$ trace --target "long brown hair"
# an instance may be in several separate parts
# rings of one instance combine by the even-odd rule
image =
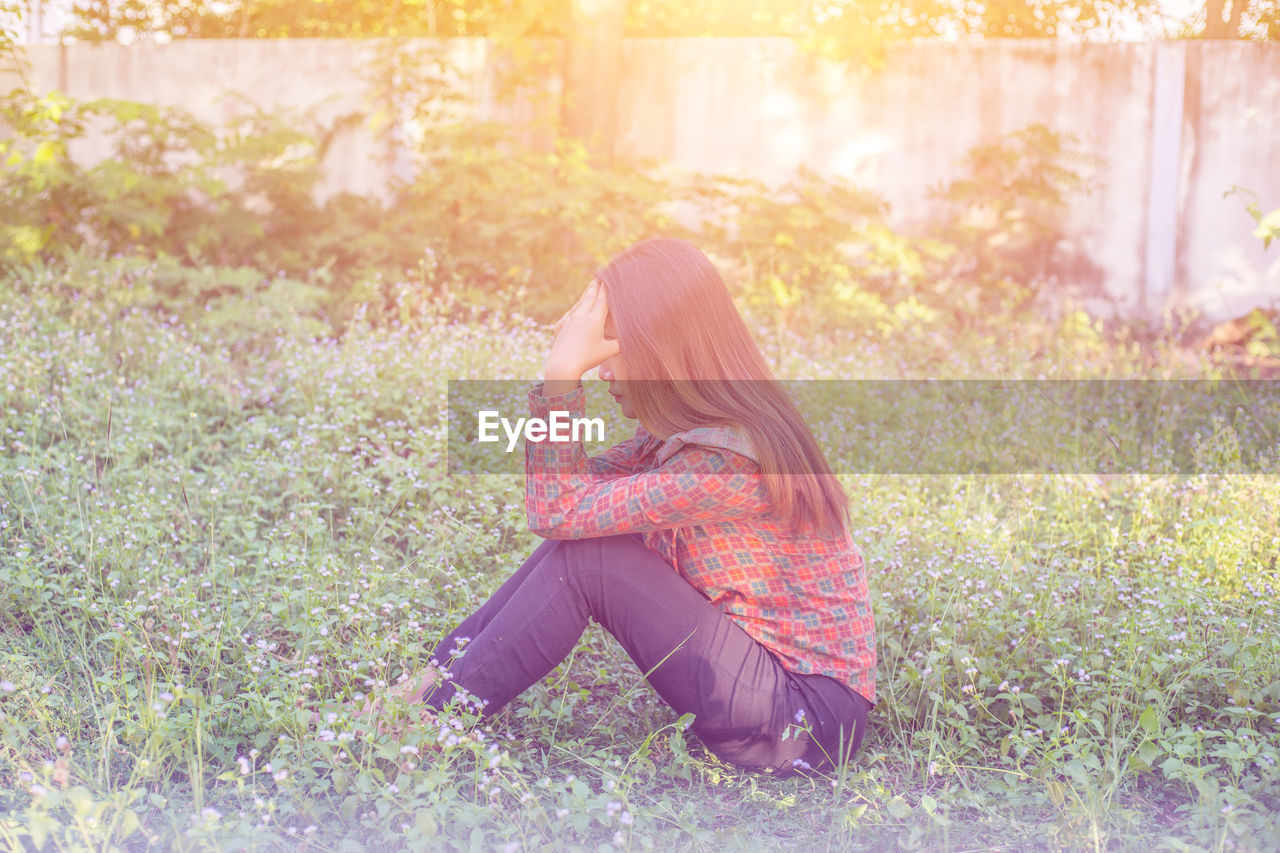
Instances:
[[[695,246],[683,240],[656,238],[638,243],[612,259],[595,277],[603,283],[627,372],[627,393],[641,422],[655,434],[669,435],[702,426],[731,425],[744,429],[756,453],[775,514],[796,526],[833,534],[848,533],[849,500],[799,411],[775,380],[713,263]]]

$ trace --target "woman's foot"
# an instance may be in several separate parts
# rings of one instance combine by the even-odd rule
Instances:
[[[372,719],[381,734],[394,733],[401,736],[407,725],[415,721],[425,723],[435,719],[435,711],[423,703],[427,693],[440,681],[437,674],[432,668],[409,676],[378,694],[372,694],[364,699],[345,702],[339,706],[340,714],[355,719]],[[321,711],[314,711],[311,717],[312,724],[319,726],[322,717]]]
[[[353,716],[357,718],[373,715],[380,716],[389,704],[402,704],[412,709],[421,704],[429,691],[438,683],[439,677],[434,670],[428,669],[421,672],[410,675],[395,685],[387,688],[379,695],[372,695],[366,698],[360,708],[353,711]]]

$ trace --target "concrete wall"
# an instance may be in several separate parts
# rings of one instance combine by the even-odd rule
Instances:
[[[1280,245],[1264,251],[1240,197],[1222,198],[1234,184],[1256,192],[1265,211],[1280,206],[1280,44],[1233,42],[1074,44],[1032,40],[897,45],[883,71],[859,74],[812,58],[784,39],[627,39],[617,102],[616,152],[623,156],[654,157],[678,167],[742,173],[782,181],[799,166],[847,177],[883,195],[904,228],[923,220],[931,211],[927,190],[957,176],[967,150],[1035,122],[1076,135],[1093,162],[1082,165],[1094,189],[1076,200],[1065,223],[1070,248],[1087,260],[1062,275],[1070,289],[1095,297],[1091,304],[1156,317],[1176,306],[1193,307],[1219,319],[1280,299]],[[328,190],[379,191],[407,165],[396,136],[370,130],[380,107],[370,101],[361,71],[373,53],[371,42],[233,40],[128,46],[86,45],[29,47],[29,85],[36,90],[60,89],[74,96],[108,96],[184,106],[200,117],[222,121],[244,106],[225,94],[231,91],[264,107],[312,108],[321,121],[358,113],[363,121],[338,137],[326,160]],[[524,99],[505,104],[495,95],[494,58],[482,40],[456,39],[439,45],[464,74],[473,116],[515,121],[533,114]]]
[[[343,191],[360,193],[379,192],[406,167],[394,124],[387,126],[386,106],[370,98],[378,43],[373,40],[181,40],[165,44],[93,44],[25,46],[27,69],[25,84],[35,92],[58,90],[77,98],[116,98],[184,108],[200,119],[221,123],[259,108],[294,111],[301,125],[330,126],[344,117],[356,117],[334,140],[327,151],[324,194]],[[448,60],[463,72],[462,85],[474,115],[487,118],[518,118],[511,108],[504,109],[494,98],[488,44],[482,39],[449,39],[438,43]],[[91,141],[73,153],[91,160],[108,153],[104,143]],[[6,89],[15,82],[11,74],[0,86]]]
[[[1254,222],[1241,218],[1239,197],[1222,198],[1235,184],[1256,192],[1264,212],[1280,208],[1280,44],[1258,45],[1266,50],[1250,50],[1250,43],[1221,42],[1192,45],[1186,56],[1186,86],[1179,182],[1176,285],[1179,296],[1213,316],[1237,314],[1241,307],[1271,299],[1280,305],[1280,245],[1273,243],[1269,252],[1262,252],[1260,242],[1241,233],[1254,228]]]

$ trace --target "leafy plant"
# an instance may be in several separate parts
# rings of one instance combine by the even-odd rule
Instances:
[[[671,233],[679,228],[662,207],[669,199],[669,186],[638,167],[618,166],[605,169],[590,166],[584,147],[571,140],[561,140],[552,152],[544,153],[507,141],[505,129],[495,125],[468,125],[441,132],[443,143],[424,152],[425,166],[417,179],[403,188],[392,205],[393,217],[387,226],[412,245],[428,247],[466,283],[468,300],[493,301],[502,290],[520,293],[520,307],[538,316],[550,316],[593,269],[634,241],[656,233]]]
[[[1013,132],[999,141],[974,148],[964,160],[965,175],[933,190],[931,195],[949,205],[952,211],[939,228],[941,237],[959,247],[942,271],[948,276],[975,285],[985,303],[1011,302],[1019,305],[1057,279],[1060,270],[1071,270],[1076,283],[1087,283],[1091,275],[1088,261],[1065,245],[1062,220],[1074,195],[1089,191],[1086,169],[1093,163],[1074,147],[1074,138],[1037,123]]]
[[[111,100],[78,102],[56,94],[39,97],[17,90],[0,102],[13,135],[0,144],[1,265],[13,269],[36,258],[48,263],[69,253],[126,254],[198,268],[249,269],[324,290],[318,305],[334,331],[343,327],[354,305],[379,302],[392,311],[400,285],[545,318],[557,315],[574,284],[631,242],[658,234],[687,237],[713,254],[728,274],[744,309],[775,326],[775,338],[796,325],[853,327],[873,336],[937,328],[942,317],[983,324],[995,305],[1017,303],[1049,281],[1068,260],[1077,275],[1087,264],[1063,254],[1059,221],[1072,189],[1083,185],[1062,136],[1031,127],[1005,143],[973,151],[970,177],[951,184],[942,195],[961,210],[932,237],[909,237],[890,226],[886,203],[850,183],[804,171],[781,187],[729,176],[661,174],[651,162],[600,165],[575,141],[559,138],[549,148],[530,144],[508,126],[467,121],[458,103],[457,70],[437,51],[391,41],[370,64],[372,113],[343,116],[320,128],[304,116],[248,110],[219,131],[179,110]],[[320,200],[320,165],[334,136],[356,121],[397,130],[392,148],[413,166],[384,198],[339,194]],[[111,140],[111,155],[91,166],[80,166],[69,153],[91,130]],[[192,304],[204,304],[204,292],[189,293]]]
[[[16,0],[1,0],[0,5],[0,71],[15,70],[19,75],[23,75],[22,58],[17,48],[18,38],[17,27],[24,15],[25,9],[24,5]]]
[[[877,705],[861,754],[840,773],[781,779],[739,772],[712,757],[603,630],[590,628],[567,663],[524,693],[502,717],[477,726],[464,706],[441,726],[412,725],[399,739],[336,710],[311,728],[310,715],[421,669],[427,651],[530,553],[518,477],[446,475],[447,377],[535,375],[551,330],[522,316],[479,312],[408,282],[373,291],[334,335],[287,325],[287,313],[324,315],[323,287],[240,272],[80,253],[64,264],[28,265],[0,278],[0,847],[19,849],[463,849],[652,850],[869,849],[1270,849],[1280,800],[1280,641],[1274,629],[1280,566],[1278,478],[1217,473],[1166,477],[841,475],[851,495],[854,537],[867,560],[878,640]],[[1162,377],[1213,365],[1192,351],[1143,349],[1077,330],[1050,353],[1034,347],[1061,327],[1034,315],[989,331],[949,328],[945,351],[848,334],[788,330],[774,367],[781,377]],[[1195,453],[1220,472],[1241,449],[1226,422]],[[834,447],[851,421],[837,416],[814,423],[819,442]],[[204,300],[183,310],[182,293]]]
[[[1255,193],[1239,186],[1234,186],[1224,194],[1224,198],[1233,195],[1247,196],[1246,209],[1257,225],[1256,229],[1252,232],[1253,236],[1263,241],[1264,248],[1268,248],[1272,240],[1280,238],[1280,207],[1268,213],[1263,212]]]
[[[893,328],[894,307],[923,292],[926,262],[946,250],[934,241],[909,239],[887,227],[888,207],[880,198],[843,180],[824,177],[804,169],[793,180],[776,187],[752,179],[696,175],[688,184],[688,197],[699,218],[692,237],[727,265],[745,309],[785,330],[794,325],[852,325],[868,329]]]
[[[315,220],[310,192],[316,179],[311,138],[286,124],[288,118],[255,114],[236,120],[222,136],[184,111],[119,100],[76,101],[55,92],[40,97],[19,89],[0,99],[0,115],[13,134],[0,143],[0,196],[5,203],[0,223],[5,262],[11,263],[36,256],[51,257],[73,248],[87,247],[106,255],[141,251],[170,255],[190,262],[245,263],[256,260],[268,270],[276,260],[290,257],[280,248],[295,220]],[[81,166],[70,155],[71,145],[92,129],[112,142],[112,154],[91,166]]]

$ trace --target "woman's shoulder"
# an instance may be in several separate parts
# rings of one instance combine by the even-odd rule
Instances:
[[[738,426],[728,424],[698,427],[671,435],[662,441],[656,452],[656,461],[659,465],[665,463],[668,459],[687,445],[695,445],[714,449],[731,451],[758,464],[759,458],[745,430]]]

